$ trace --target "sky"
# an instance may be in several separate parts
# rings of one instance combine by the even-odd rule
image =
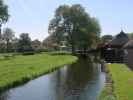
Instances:
[[[101,34],[102,35],[108,34],[115,35],[121,31],[122,28],[125,32],[133,32],[133,0],[4,0],[7,5],[9,6],[9,10],[10,18],[8,22],[4,25],[3,24],[3,28],[8,27],[13,29],[17,38],[20,34],[21,33],[29,33],[29,34],[32,39],[36,39],[43,40],[48,36],[48,28],[49,22],[54,16],[54,12],[59,5],[68,4],[68,5],[77,4],[81,4],[85,9],[88,14],[90,14],[90,16],[95,17],[98,19],[101,26],[102,31]]]

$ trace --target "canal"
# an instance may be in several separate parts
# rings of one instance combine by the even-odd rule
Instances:
[[[96,100],[97,97],[104,86],[105,78],[105,74],[102,72],[101,71],[100,64],[96,63],[90,63],[89,61],[85,60],[80,60],[75,63],[74,64],[65,66],[60,69],[53,72],[49,74],[42,76],[23,85],[12,89],[10,89],[0,94],[0,100]]]

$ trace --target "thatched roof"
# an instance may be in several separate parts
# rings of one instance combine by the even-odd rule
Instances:
[[[128,35],[122,31],[117,35],[116,36],[109,44],[113,47],[123,47],[129,40]]]
[[[130,40],[125,44],[123,48],[128,49],[133,49],[133,39]]]

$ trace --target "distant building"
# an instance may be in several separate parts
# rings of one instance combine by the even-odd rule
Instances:
[[[133,68],[133,39],[130,40],[125,44],[123,48],[124,48],[125,52],[125,62],[132,70]]]
[[[117,34],[115,38],[114,36],[114,39],[109,43],[110,47],[115,48],[119,48],[119,49],[123,47],[129,40],[129,39],[128,35],[124,32],[123,33],[123,29],[118,35]]]
[[[50,50],[55,50],[59,48],[59,45],[56,40],[54,36],[52,35],[50,35],[43,41],[42,46],[43,44],[43,48]]]
[[[66,51],[67,49],[67,44],[66,46],[67,42],[67,41],[61,41],[61,43],[59,47],[60,47],[60,51]]]
[[[112,63],[123,63],[124,61],[124,54],[125,56],[123,47],[129,40],[128,35],[122,31],[120,33],[113,38],[113,40],[106,44],[101,48],[101,56],[104,60],[105,58],[105,61]]]
[[[33,40],[35,41],[32,41],[31,45],[34,50],[34,51],[38,51],[42,49],[42,45],[41,41],[37,40]]]

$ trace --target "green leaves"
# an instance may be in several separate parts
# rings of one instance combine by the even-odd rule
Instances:
[[[100,26],[96,18],[90,16],[81,5],[77,4],[74,5],[70,6],[66,5],[62,5],[57,8],[55,14],[54,18],[51,21],[49,25],[49,33],[52,34],[56,34],[55,37],[57,41],[61,42],[64,38],[64,34],[66,33],[68,34],[67,38],[67,42],[74,47],[83,47],[85,46],[87,48],[97,42],[94,41],[98,39],[100,35]],[[81,41],[83,42],[80,42]]]
[[[3,23],[7,22],[9,17],[8,10],[8,6],[4,4],[3,0],[0,0],[0,19],[2,23]]]
[[[31,38],[30,38],[28,33],[23,33],[20,35],[20,39],[19,39],[17,47],[18,47],[18,51],[20,52],[33,51],[31,44]]]

